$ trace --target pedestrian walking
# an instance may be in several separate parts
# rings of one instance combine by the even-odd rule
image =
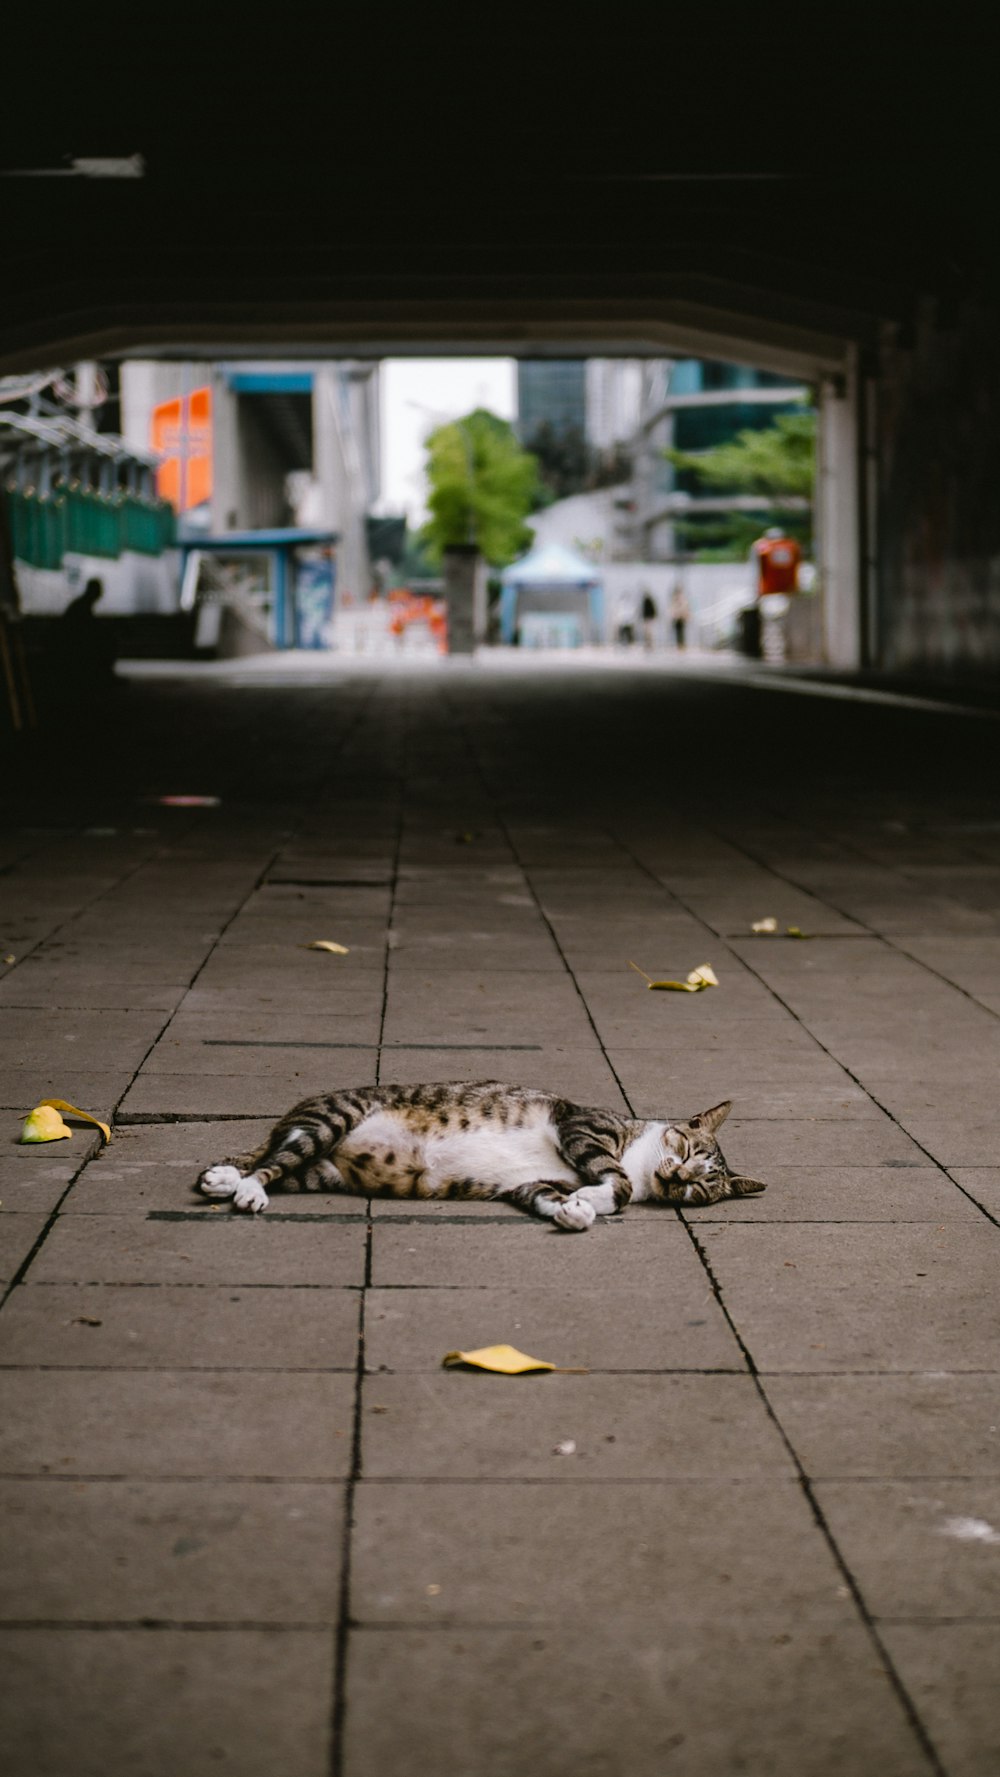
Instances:
[[[640,612],[642,623],[643,646],[647,651],[651,651],[654,645],[655,637],[654,627],[658,612],[656,604],[648,588],[643,591],[640,608]]]
[[[672,590],[669,608],[669,616],[672,627],[675,647],[679,650],[684,650],[686,642],[686,626],[691,614],[690,607],[684,589],[683,582],[678,579]]]

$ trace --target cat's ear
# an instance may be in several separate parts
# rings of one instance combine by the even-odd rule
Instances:
[[[766,1183],[752,1178],[739,1176],[730,1176],[727,1182],[734,1197],[741,1197],[755,1195],[763,1192],[767,1187]]]
[[[690,1118],[689,1126],[695,1130],[708,1133],[713,1135],[726,1119],[732,1107],[732,1101],[725,1101],[709,1109]]]

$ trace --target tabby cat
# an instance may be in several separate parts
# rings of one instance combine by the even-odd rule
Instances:
[[[293,1182],[303,1188],[422,1199],[500,1199],[571,1230],[585,1231],[597,1217],[622,1211],[631,1200],[688,1206],[759,1193],[765,1184],[731,1173],[714,1136],[731,1108],[729,1100],[682,1122],[643,1120],[581,1106],[541,1090],[486,1082],[474,1084],[384,1085],[336,1092],[303,1100],[281,1119],[258,1151],[206,1169],[196,1183],[206,1196],[232,1199],[236,1208],[256,1213],[268,1207],[267,1187]]]

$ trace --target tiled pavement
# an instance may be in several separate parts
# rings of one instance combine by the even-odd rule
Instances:
[[[0,1743],[9,1777],[253,1777],[681,1774],[985,1777],[1000,1768],[1000,1410],[997,1273],[1000,1256],[1000,818],[994,721],[787,695],[650,668],[584,672],[445,663],[423,675],[307,672],[298,686],[213,679],[131,684],[106,726],[19,762],[0,863],[0,951],[17,956],[0,983],[2,1373]],[[191,1178],[309,1090],[376,1077],[520,1079],[642,1114],[685,1112],[734,1096],[726,1154],[770,1183],[765,1196],[682,1215],[638,1209],[579,1238],[489,1204],[426,1206],[289,1195],[254,1222],[191,1196]],[[116,1120],[113,1141],[16,1147],[19,1116],[52,1093]],[[584,1373],[507,1380],[440,1369],[444,1351],[502,1340]],[[649,994],[628,960],[655,976],[712,962],[721,986],[696,996]],[[148,799],[163,791],[214,792],[220,808],[168,811]],[[806,942],[749,933],[766,914],[811,934]],[[350,946],[345,958],[302,948],[318,936]]]

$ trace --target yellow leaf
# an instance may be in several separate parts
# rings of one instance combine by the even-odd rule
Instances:
[[[688,983],[704,986],[719,986],[718,979],[710,965],[705,964],[691,971],[687,977]]]
[[[698,992],[710,986],[719,986],[718,980],[710,965],[706,964],[691,971],[684,982],[671,980],[649,981],[648,985],[651,990],[669,990],[689,992]]]
[[[39,1102],[41,1106],[48,1107],[95,1126],[101,1131],[106,1142],[110,1141],[110,1129],[108,1125],[90,1114],[58,1098],[51,1098]]]
[[[444,1368],[465,1365],[500,1374],[513,1375],[536,1371],[556,1371],[559,1367],[547,1361],[533,1358],[506,1344],[502,1344],[469,1352],[453,1351],[446,1354],[441,1361]],[[585,1371],[567,1371],[561,1373],[588,1373]]]
[[[776,933],[778,924],[777,919],[773,917],[767,917],[753,923],[751,928],[754,933]]]
[[[68,1128],[56,1109],[40,1105],[31,1111],[24,1121],[20,1138],[22,1144],[47,1142],[71,1137],[72,1131]]]
[[[792,938],[801,939],[806,939],[809,935],[802,931],[799,927],[790,925],[786,929],[786,935]]]
[[[349,954],[349,949],[335,942],[326,940],[316,940],[302,947],[312,950],[324,951],[332,954],[343,955]]]

